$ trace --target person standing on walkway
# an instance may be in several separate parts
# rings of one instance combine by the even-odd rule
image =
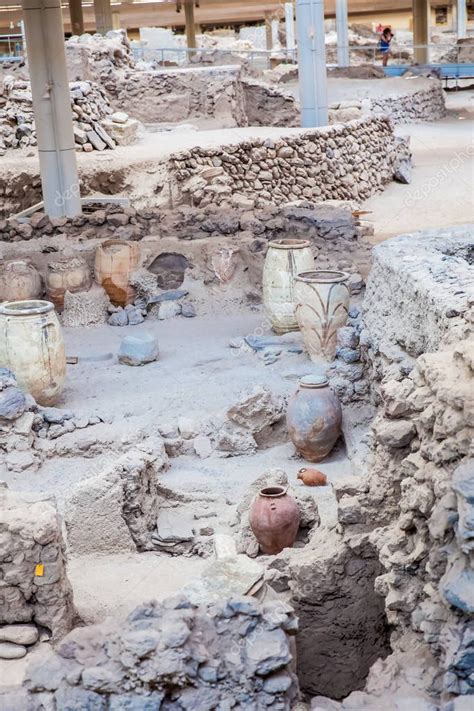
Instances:
[[[381,38],[379,42],[379,49],[382,54],[382,63],[384,67],[387,66],[390,54],[390,50],[391,42],[394,36],[389,27],[386,27],[383,32]]]

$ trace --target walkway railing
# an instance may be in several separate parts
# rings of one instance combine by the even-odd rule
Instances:
[[[169,47],[151,49],[144,46],[137,46],[132,49],[136,59],[155,63],[160,66],[166,66],[172,64],[179,66],[198,64],[210,64],[229,63],[233,58],[244,59],[257,68],[264,69],[279,61],[297,62],[297,50],[289,50],[285,48],[280,48],[271,50],[203,48]],[[389,61],[391,64],[410,65],[414,63],[416,50],[426,50],[428,63],[433,60],[438,64],[441,56],[450,53],[450,63],[457,64],[462,47],[451,43],[421,45],[392,45]],[[382,55],[376,43],[349,47],[350,58],[354,64],[356,59],[360,63],[362,53],[365,63],[381,64]],[[333,55],[336,62],[337,45],[326,45],[328,64],[332,64],[331,60]]]

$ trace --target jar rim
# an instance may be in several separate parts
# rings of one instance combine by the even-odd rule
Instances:
[[[322,375],[309,375],[302,377],[299,381],[300,387],[307,388],[319,388],[328,387],[329,381],[326,375],[320,374]]]
[[[0,305],[0,314],[9,316],[36,315],[43,314],[54,311],[54,305],[50,301],[35,299],[30,299],[32,300],[8,301]]]
[[[296,277],[296,280],[305,283],[319,283],[324,284],[341,283],[345,282],[349,279],[350,275],[349,273],[338,270],[312,270],[299,273]]]
[[[266,498],[277,498],[286,495],[288,487],[284,487],[279,485],[275,485],[271,486],[265,487],[259,491],[259,495]]]
[[[293,249],[298,249],[309,248],[311,245],[310,241],[301,239],[293,238],[283,238],[281,239],[273,240],[269,243],[269,247],[286,250]]]

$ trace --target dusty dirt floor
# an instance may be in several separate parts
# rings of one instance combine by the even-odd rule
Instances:
[[[246,313],[228,313],[191,319],[176,318],[166,321],[148,321],[139,326],[116,328],[107,325],[89,329],[64,329],[67,354],[89,357],[111,353],[111,359],[68,366],[67,385],[59,405],[77,414],[99,414],[110,422],[91,429],[91,436],[101,438],[101,432],[113,430],[116,441],[134,437],[138,431],[156,432],[159,424],[183,416],[199,419],[228,408],[245,391],[258,384],[267,386],[276,394],[288,395],[295,389],[298,378],[318,368],[303,355],[287,354],[268,367],[257,355],[228,347],[231,339],[260,332],[266,318],[258,306]],[[399,134],[411,134],[414,160],[412,185],[391,184],[384,193],[373,197],[364,205],[375,225],[374,243],[393,235],[422,228],[462,223],[472,218],[472,150],[468,149],[473,135],[472,91],[448,95],[449,116],[440,122],[399,127]],[[208,561],[202,558],[173,558],[161,552],[69,558],[68,571],[73,586],[77,610],[86,622],[97,621],[111,614],[122,614],[142,601],[171,595],[202,570]],[[303,461],[295,457],[292,444],[281,444],[248,456],[200,459],[190,455],[171,460],[171,468],[162,474],[163,484],[177,491],[202,493],[215,498],[216,515],[212,522],[216,532],[228,532],[235,507],[255,478],[271,466],[284,469],[293,483]],[[110,448],[102,456],[89,459],[73,457],[48,459],[38,473],[1,473],[11,488],[32,499],[56,496],[60,509],[73,484],[103,469],[117,454]],[[156,334],[160,345],[160,360],[137,369],[118,364],[116,356],[120,340],[125,335],[144,331]],[[330,483],[353,475],[353,465],[340,445],[321,466]],[[311,490],[318,500],[322,525],[335,525],[335,502],[329,486]],[[20,682],[28,657],[23,660],[0,663],[0,685]],[[221,296],[217,288],[212,296],[217,306]],[[256,133],[268,135],[277,130],[257,129]],[[137,154],[144,151],[143,145],[136,147]],[[237,129],[244,134],[253,129]]]
[[[471,221],[474,215],[474,90],[446,93],[448,115],[440,121],[399,126],[396,131],[398,135],[410,135],[413,155],[413,171],[411,185],[391,183],[382,194],[372,196],[363,205],[364,209],[373,211],[368,217],[374,224],[375,232],[370,241],[377,243],[396,235],[423,229],[453,226]]]

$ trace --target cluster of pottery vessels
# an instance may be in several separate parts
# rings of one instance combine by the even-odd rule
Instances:
[[[335,354],[337,330],[347,322],[350,295],[348,281],[350,275],[342,271],[330,270],[317,270],[309,241],[297,239],[282,239],[270,242],[266,257],[263,272],[263,301],[273,330],[279,334],[300,330],[310,358],[314,361],[321,359],[332,360]]]
[[[89,290],[92,284],[91,269],[81,256],[49,262],[44,279],[29,259],[6,260],[0,267],[0,311],[0,367],[7,367],[14,373],[20,387],[31,394],[40,405],[49,406],[56,403],[63,389],[66,371],[66,358],[61,328],[56,312],[62,312],[66,290],[73,293]],[[98,247],[95,254],[94,274],[96,282],[103,287],[113,304],[119,306],[125,306],[134,300],[136,293],[129,285],[130,274],[140,265],[140,249],[137,243],[120,240],[108,240]],[[48,300],[41,300],[44,291]]]
[[[266,256],[263,273],[263,301],[273,330],[279,334],[300,330],[308,353],[312,361],[329,361],[335,357],[337,330],[346,324],[349,310],[349,273],[332,270],[317,270],[309,241],[294,239],[281,239],[270,243]],[[331,452],[341,433],[342,413],[339,400],[330,388],[326,376],[317,374],[301,378],[298,388],[289,400],[286,416],[288,432],[297,452],[308,462],[320,462]],[[251,505],[250,524],[264,554],[276,554],[295,544],[300,518],[297,504],[284,488],[276,486],[261,490]],[[326,476],[319,470],[303,467],[296,477],[308,486],[326,485]]]

